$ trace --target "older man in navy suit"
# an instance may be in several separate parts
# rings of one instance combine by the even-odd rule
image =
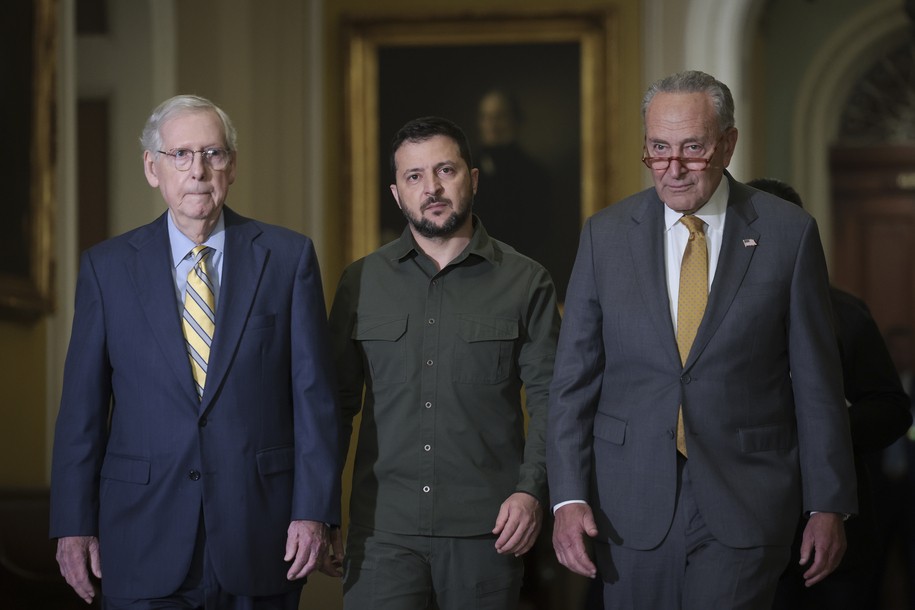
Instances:
[[[644,97],[645,160],[656,187],[623,200],[590,218],[584,227],[567,297],[551,392],[547,444],[549,485],[555,512],[554,545],[559,561],[575,572],[603,580],[605,608],[770,609],[778,577],[786,565],[798,514],[809,515],[801,553],[808,585],[819,581],[836,567],[844,551],[843,517],[856,512],[855,477],[836,341],[831,324],[826,268],[815,221],[796,206],[738,183],[726,171],[737,141],[732,96],[725,85],[702,72],[686,72],[658,81]],[[593,536],[596,567],[583,542]]]
[[[169,209],[154,222],[100,244],[82,254],[73,324],[53,452],[51,536],[58,539],[58,562],[69,584],[88,603],[98,595],[99,578],[105,608],[297,609],[304,577],[323,563],[330,524],[339,523],[339,419],[328,351],[324,296],[312,241],[303,235],[239,216],[223,205],[236,173],[236,136],[227,114],[206,99],[180,95],[163,102],[149,118],[142,137],[144,171],[150,186],[159,189]]]

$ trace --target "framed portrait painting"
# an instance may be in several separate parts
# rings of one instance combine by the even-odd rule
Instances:
[[[581,222],[606,203],[608,168],[609,113],[615,101],[613,12],[578,14],[450,17],[430,19],[378,19],[347,22],[347,122],[346,147],[350,209],[347,253],[351,261],[398,237],[406,223],[391,194],[390,143],[398,128],[413,118],[435,115],[454,120],[467,134],[481,179],[473,208],[490,234],[543,264],[551,272],[562,300],[575,255]]]
[[[4,95],[0,97],[3,116],[7,118],[8,138],[0,152],[0,164],[6,173],[3,207],[4,222],[0,224],[0,309],[7,318],[34,318],[51,310],[52,263],[51,258],[51,212],[54,190],[54,161],[53,148],[55,105],[56,5],[54,0],[17,0],[4,9],[4,19],[0,20],[0,40],[6,60],[0,64],[0,78],[5,84]]]

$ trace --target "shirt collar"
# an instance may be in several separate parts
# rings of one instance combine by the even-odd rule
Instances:
[[[722,177],[719,185],[713,193],[711,197],[694,215],[703,220],[712,230],[721,231],[724,225],[729,195],[729,181],[726,175]],[[681,212],[674,211],[664,204],[665,216],[665,224],[666,230],[669,230],[675,225],[683,215]]]
[[[461,254],[456,257],[452,263],[459,263],[472,254],[491,262],[495,261],[495,251],[492,238],[488,234],[478,216],[474,214],[472,218],[473,228],[473,234],[468,245]],[[421,252],[408,225],[403,231],[397,241],[393,251],[393,259],[401,262]]]
[[[166,213],[171,253],[174,267],[177,268],[178,265],[196,245],[195,243],[180,231],[174,223],[170,212]],[[212,248],[220,253],[224,253],[225,235],[225,226],[223,213],[220,209],[220,214],[212,231],[204,244]]]

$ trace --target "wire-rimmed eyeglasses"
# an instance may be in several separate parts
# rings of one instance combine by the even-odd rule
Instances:
[[[167,151],[158,150],[157,152],[168,156],[172,158],[176,169],[180,171],[187,171],[192,166],[195,154],[200,154],[203,161],[212,169],[218,171],[224,170],[227,166],[231,157],[231,151],[223,148],[211,147],[200,150],[193,150],[181,148],[174,149]]]
[[[676,160],[689,171],[703,171],[707,169],[717,149],[727,132],[726,130],[718,139],[712,149],[711,153],[706,157],[690,157],[686,156],[654,157],[648,156],[647,148],[643,148],[642,162],[650,169],[655,170],[667,170],[671,162]]]

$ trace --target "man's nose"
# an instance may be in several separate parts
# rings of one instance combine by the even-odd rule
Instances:
[[[204,177],[206,173],[208,164],[204,159],[204,153],[201,151],[197,151],[193,153],[191,164],[189,170],[195,178],[200,179]]]
[[[441,182],[439,178],[435,173],[425,180],[424,189],[427,194],[435,195],[441,192],[442,188]]]
[[[687,172],[688,170],[679,158],[672,158],[669,163],[669,166],[667,170],[669,173],[675,176],[680,176]]]

